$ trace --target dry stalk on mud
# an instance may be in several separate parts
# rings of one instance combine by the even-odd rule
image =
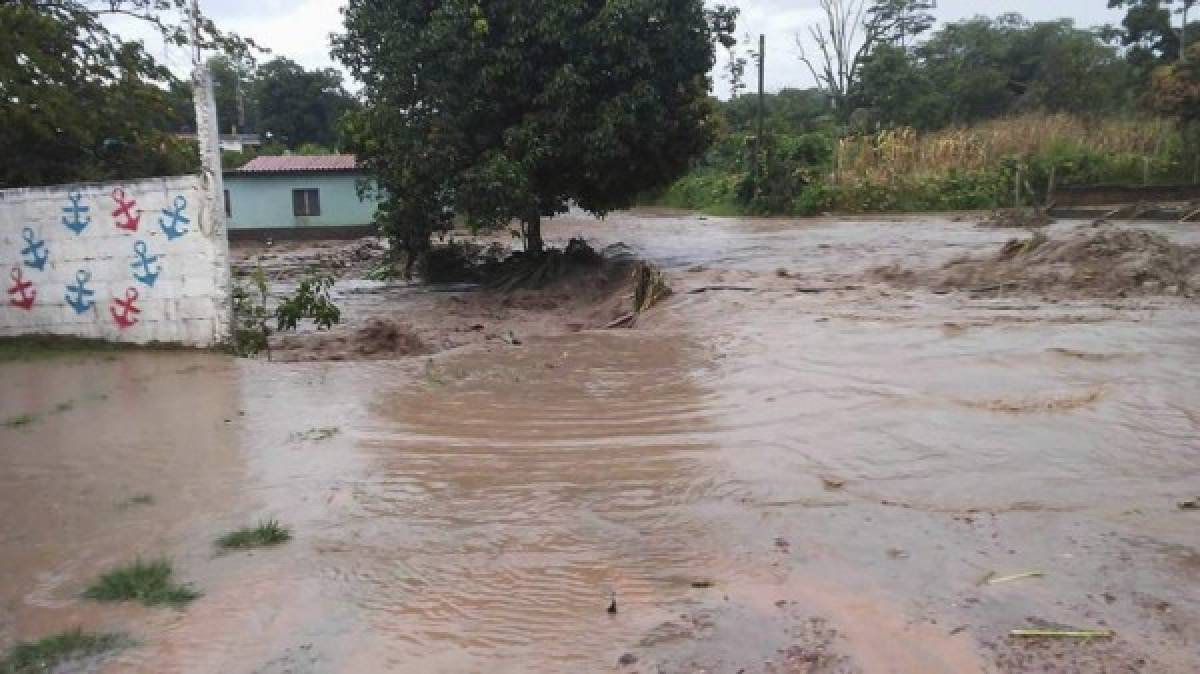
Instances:
[[[672,291],[663,272],[642,261],[634,270],[632,275],[633,295],[633,310],[621,316],[607,324],[605,328],[632,327],[638,315],[647,310],[670,295]]]

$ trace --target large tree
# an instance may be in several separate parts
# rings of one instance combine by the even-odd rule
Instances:
[[[130,16],[156,27],[167,41],[181,45],[186,39],[181,13],[185,0],[0,0],[0,123],[0,188],[114,178],[130,178],[177,173],[189,167],[188,153],[166,133],[174,124],[173,105],[168,90],[175,78],[156,63],[140,43],[126,43],[107,29],[101,18],[115,14]],[[201,47],[247,50],[253,43],[220,33],[208,19],[200,17]]]
[[[246,133],[256,128],[257,116],[256,98],[251,95],[250,85],[254,72],[252,63],[225,55],[219,55],[209,60],[209,67],[213,83],[217,115],[221,133]]]
[[[1162,67],[1155,72],[1151,94],[1151,102],[1155,109],[1165,114],[1174,116],[1186,123],[1200,123],[1200,43],[1189,48],[1188,58],[1175,65]]]
[[[564,212],[572,203],[597,215],[630,205],[636,193],[670,183],[707,147],[713,135],[709,72],[714,64],[714,41],[732,34],[730,13],[706,13],[702,0],[425,0],[399,3],[388,0],[350,0],[345,10],[346,33],[335,37],[335,54],[363,84],[366,107],[348,122],[353,147],[383,188],[382,222],[412,259],[427,251],[430,233],[449,227],[457,212],[476,228],[500,227],[514,220],[522,222],[529,253],[542,252],[541,218]]]
[[[1126,14],[1119,29],[1112,29],[1111,33],[1129,52],[1129,60],[1136,65],[1148,68],[1161,64],[1183,59],[1187,53],[1185,47],[1200,41],[1200,22],[1194,22],[1195,12],[1200,11],[1200,0],[1108,0],[1109,8],[1126,8]],[[1179,28],[1175,28],[1174,14],[1179,16]]]
[[[945,25],[921,44],[905,49],[895,44],[878,47],[864,64],[853,102],[873,111],[877,120],[887,125],[903,125],[929,129],[955,123],[969,123],[1017,111],[1040,110],[1086,115],[1115,112],[1131,105],[1134,75],[1115,49],[1094,33],[1076,28],[1069,20],[1031,23],[1015,13],[992,18],[981,17]]]
[[[344,114],[358,106],[357,101],[344,89],[341,73],[334,69],[308,70],[291,60],[280,57],[259,66],[252,87],[252,98],[257,117],[256,128],[292,148],[311,143],[331,147],[339,145],[338,122]]]
[[[796,41],[801,60],[809,70],[818,87],[827,93],[836,109],[844,116],[850,113],[849,99],[858,83],[861,69],[874,50],[879,46],[898,44],[903,46],[908,38],[914,38],[933,26],[933,18],[929,11],[937,4],[932,0],[819,0],[823,21],[809,26],[808,36],[797,34]],[[811,40],[817,48],[815,56],[806,46],[806,40]]]

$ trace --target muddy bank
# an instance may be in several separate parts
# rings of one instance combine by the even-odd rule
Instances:
[[[1200,247],[1175,244],[1159,233],[1109,226],[1084,226],[1054,238],[1041,234],[1010,240],[989,256],[970,255],[959,257],[932,271],[918,271],[894,265],[873,270],[872,277],[905,287],[927,287],[937,291],[968,291],[976,293],[1035,293],[1048,297],[1078,298],[1083,297],[1117,298],[1162,295],[1192,298],[1200,288]]]
[[[308,262],[332,257],[348,261],[332,270],[339,279],[331,295],[342,311],[342,323],[325,332],[306,327],[298,332],[271,335],[271,358],[283,361],[390,359],[432,354],[471,345],[500,348],[517,345],[532,337],[563,335],[606,326],[631,310],[634,299],[632,277],[637,265],[626,249],[615,245],[601,255],[590,249],[586,260],[573,259],[570,247],[544,267],[523,268],[502,262],[512,251],[492,240],[485,245],[468,242],[456,244],[448,250],[474,250],[478,259],[440,261],[445,267],[433,275],[441,282],[372,280],[379,270],[389,269],[385,261],[386,250],[374,239],[357,242],[318,244],[287,243],[284,249],[264,256],[259,246],[233,248],[240,269],[262,268],[276,297],[291,291],[294,280],[303,277]]]
[[[338,277],[365,278],[382,269],[388,249],[386,241],[379,238],[370,237],[349,241],[285,241],[269,243],[250,241],[236,241],[231,244],[231,263],[234,277],[245,280],[250,278],[260,269],[268,281],[294,281],[315,270]]]

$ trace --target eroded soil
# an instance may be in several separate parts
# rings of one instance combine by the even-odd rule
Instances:
[[[1014,233],[941,218],[800,221],[709,219],[683,214],[642,212],[598,222],[570,216],[549,225],[555,242],[583,234],[602,246],[620,240],[668,272],[676,293],[628,330],[594,329],[624,305],[623,278],[591,279],[588,287],[506,297],[468,288],[364,280],[381,248],[357,246],[334,292],[348,321],[332,334],[298,334],[291,364],[172,352],[84,355],[1,365],[0,416],[33,421],[0,429],[0,645],[73,627],[131,632],[141,643],[106,662],[109,672],[915,672],[1200,672],[1200,519],[1177,504],[1200,495],[1199,305],[1185,293],[1144,286],[1123,295],[1049,283],[988,289],[934,282],[957,260],[994,260]],[[78,594],[97,574],[122,561],[166,554],[204,596],[183,610],[89,604]],[[271,516],[291,527],[295,539],[278,549],[217,555],[212,540],[231,529]],[[1015,639],[1017,628],[1110,628],[1117,636],[1101,640]],[[1200,242],[1195,226],[1118,223],[1182,247]],[[300,277],[287,261],[264,262],[277,293]],[[1044,229],[1049,241],[1071,240],[1079,223],[1061,222]],[[298,246],[286,253],[304,260],[334,252]],[[1030,571],[1043,574],[990,585],[986,580]],[[905,278],[881,278],[879,268],[907,270]]]

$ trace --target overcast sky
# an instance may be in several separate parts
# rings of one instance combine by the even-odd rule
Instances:
[[[201,0],[202,9],[223,28],[254,39],[277,55],[286,56],[309,68],[336,66],[329,55],[329,33],[341,30],[340,7],[345,3],[341,0]],[[821,18],[817,0],[722,0],[743,8],[737,35],[765,33],[767,41],[767,86],[770,91],[785,87],[804,87],[812,85],[811,77],[797,58],[796,34],[806,32],[806,26]],[[1031,19],[1040,20],[1069,17],[1082,27],[1120,22],[1121,12],[1107,9],[1107,0],[939,0],[936,15],[943,23],[982,14],[992,16],[1007,12],[1018,12]],[[124,20],[112,23],[125,38],[145,38],[150,50],[161,60],[181,74],[189,69],[187,51],[176,48],[166,49],[143,29]],[[722,94],[722,85],[718,76],[717,89]]]

